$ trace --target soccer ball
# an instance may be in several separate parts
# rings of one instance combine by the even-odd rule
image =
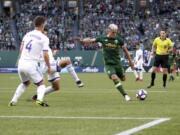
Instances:
[[[147,94],[148,94],[146,90],[142,89],[141,89],[137,91],[136,96],[139,100],[145,100],[147,98]]]

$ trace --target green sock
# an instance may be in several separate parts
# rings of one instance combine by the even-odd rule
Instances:
[[[115,85],[115,86],[120,93],[124,96],[128,94],[125,92],[123,87],[121,83],[117,80],[113,80],[113,81]]]

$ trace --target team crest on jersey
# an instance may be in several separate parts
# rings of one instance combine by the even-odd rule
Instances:
[[[112,72],[109,70],[106,72],[109,74]]]
[[[118,44],[118,40],[115,40],[114,43],[117,44]]]

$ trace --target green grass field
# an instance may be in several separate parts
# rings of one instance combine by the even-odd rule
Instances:
[[[16,107],[8,107],[8,104],[19,82],[18,74],[0,74],[0,135],[113,135],[148,123],[156,119],[163,118],[170,118],[170,120],[140,131],[133,134],[140,135],[180,135],[180,79],[169,83],[166,89],[162,89],[162,74],[157,74],[156,86],[149,90],[148,90],[148,98],[144,101],[137,100],[135,96],[137,89],[144,88],[149,84],[150,74],[144,74],[144,82],[135,82],[133,74],[127,74],[127,81],[122,83],[133,100],[127,103],[115,88],[113,84],[108,78],[106,74],[98,73],[87,74],[87,73],[78,74],[85,84],[85,88],[77,88],[69,74],[61,74],[61,89],[59,92],[48,95],[45,99],[51,106],[47,108],[36,106],[35,103],[26,101],[36,92],[36,87],[32,86],[23,94]]]

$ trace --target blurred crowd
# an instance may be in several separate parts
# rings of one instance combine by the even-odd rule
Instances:
[[[134,50],[137,44],[141,44],[144,49],[149,50],[151,47],[152,41],[158,34],[161,27],[166,27],[169,33],[169,37],[172,39],[176,46],[178,46],[180,38],[179,35],[180,10],[178,6],[174,0],[164,0],[164,4],[160,9],[155,2],[152,8],[137,11],[133,8],[135,3],[131,1],[125,5],[122,4],[122,0],[94,0],[96,1],[88,0],[84,0],[84,7],[83,14],[79,15],[79,24],[77,30],[74,30],[74,24],[77,17],[73,11],[65,10],[63,12],[59,5],[58,0],[21,0],[19,5],[20,7],[14,15],[13,18],[15,22],[18,35],[18,39],[14,38],[11,31],[8,18],[4,17],[0,20],[0,50],[4,50],[15,49],[14,40],[18,40],[21,41],[24,34],[29,31],[33,29],[33,20],[35,16],[39,15],[43,15],[47,17],[48,35],[50,39],[50,46],[57,49],[62,50],[72,50],[76,49],[87,50],[95,50],[100,48],[100,44],[96,44],[91,46],[82,46],[77,42],[73,39],[73,32],[78,33],[77,36],[82,37],[95,37],[102,34],[105,34],[107,26],[111,23],[117,24],[119,28],[119,32],[124,39],[127,46],[129,50]]]
[[[62,41],[66,41],[69,40],[65,37],[69,36],[70,38],[71,30],[71,23],[73,22],[72,17],[71,15],[65,12],[61,12],[61,10],[58,6],[56,2],[57,1],[46,0],[48,1],[40,0],[35,0],[33,1],[21,3],[20,8],[20,12],[18,13],[17,14],[15,18],[19,35],[19,39],[21,40],[24,34],[28,31],[32,30],[33,26],[33,21],[34,17],[38,15],[42,15],[47,17],[48,36],[50,39],[50,45],[52,48],[63,49],[64,47]],[[62,21],[65,20],[66,20],[66,22]],[[71,45],[69,45],[70,47],[71,49]],[[66,27],[66,29],[63,28]]]
[[[16,49],[15,44],[15,39],[12,35],[12,31],[11,33],[9,26],[10,27],[9,21],[11,20],[7,17],[3,16],[1,16],[0,19],[0,51],[4,50],[11,51],[9,50],[14,50]]]
[[[158,5],[152,5],[157,8],[146,10],[141,10],[137,13],[135,12],[134,7],[134,3],[133,2],[127,3],[126,7],[120,3],[116,2],[112,2],[111,0],[100,1],[102,0],[96,0],[96,2],[90,0],[86,0],[88,1],[85,5],[85,14],[82,18],[80,31],[80,35],[83,37],[91,36],[89,37],[95,37],[101,34],[105,34],[107,26],[111,23],[116,23],[119,27],[119,32],[125,40],[127,44],[129,50],[133,50],[134,49],[136,45],[141,43],[144,47],[146,49],[150,49],[152,44],[152,40],[159,34],[159,30],[163,27],[163,28],[167,28],[169,34],[167,35],[171,38],[175,44],[179,44],[180,37],[179,36],[179,32],[180,26],[178,25],[180,22],[180,10],[176,5],[175,1],[172,0],[164,1],[164,5],[161,10],[159,10]]]

